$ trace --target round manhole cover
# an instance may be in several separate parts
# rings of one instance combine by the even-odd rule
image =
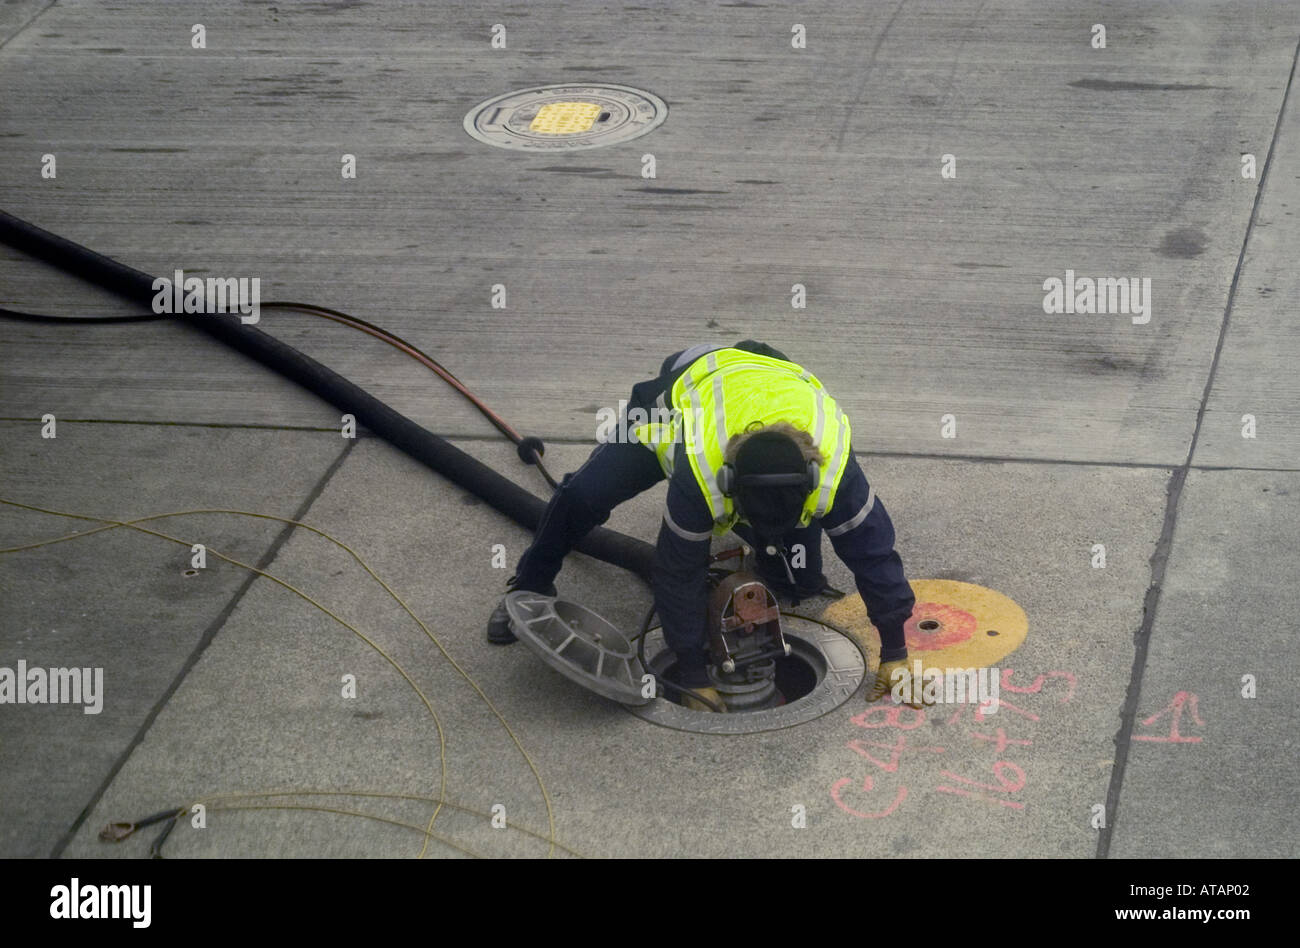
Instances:
[[[475,139],[499,147],[522,150],[560,151],[593,148],[625,142],[645,134],[663,123],[667,114],[667,106],[662,99],[646,91],[613,84],[556,84],[519,90],[494,97],[474,107],[464,118],[464,128]]]
[[[633,645],[618,629],[597,614],[576,603],[522,590],[516,590],[506,594],[505,601],[513,631],[520,640],[546,663],[566,677],[604,696],[623,703],[640,704],[652,700],[641,695],[643,672]]]
[[[693,711],[663,697],[657,697],[648,704],[626,708],[633,714],[651,722],[677,730],[718,734],[749,734],[786,728],[821,717],[847,701],[858,689],[865,675],[866,667],[862,654],[850,640],[830,626],[805,617],[782,613],[782,632],[791,649],[791,656],[778,662],[777,685],[799,696],[773,708],[742,713],[718,713]],[[669,672],[674,661],[673,653],[667,648],[660,628],[654,628],[647,633],[645,650],[647,669],[658,677]]]

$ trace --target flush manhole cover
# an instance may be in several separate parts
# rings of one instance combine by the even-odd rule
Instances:
[[[663,123],[668,108],[662,99],[646,91],[613,84],[556,84],[519,90],[494,97],[474,107],[464,118],[464,128],[475,139],[499,147],[522,150],[560,151],[593,148],[625,142],[645,134]]]

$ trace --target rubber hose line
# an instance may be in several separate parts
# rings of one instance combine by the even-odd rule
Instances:
[[[431,432],[402,415],[343,376],[269,334],[242,323],[237,315],[180,314],[174,317],[246,355],[312,392],[342,412],[353,414],[359,423],[409,456],[482,500],[521,526],[535,532],[547,506],[546,502]],[[0,210],[0,241],[142,306],[150,307],[154,296],[153,277]],[[655,550],[652,544],[603,527],[596,527],[576,547],[577,551],[628,570],[650,584]]]

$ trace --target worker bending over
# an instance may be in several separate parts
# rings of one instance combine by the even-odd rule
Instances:
[[[667,478],[668,490],[654,561],[654,597],[665,640],[676,656],[674,681],[724,707],[709,678],[706,621],[711,538],[733,532],[755,550],[758,577],[779,597],[797,602],[827,589],[821,561],[822,532],[851,572],[881,641],[881,662],[867,700],[875,701],[894,688],[893,673],[907,674],[904,625],[916,604],[897,551],[892,521],[852,455],[850,422],[816,377],[768,345],[747,339],[731,347],[700,345],[668,356],[657,378],[634,385],[626,411],[639,408],[652,421],[633,428],[635,440],[599,443],[583,465],[562,479],[508,587],[551,596],[565,556],[591,529],[606,522],[613,508]],[[515,641],[503,599],[488,621],[488,641],[502,645]],[[687,698],[685,705],[702,710],[707,706]]]

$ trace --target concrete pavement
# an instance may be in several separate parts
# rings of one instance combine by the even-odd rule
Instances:
[[[425,348],[524,433],[545,437],[557,474],[586,458],[598,417],[670,352],[695,342],[763,338],[815,371],[853,419],[858,457],[894,520],[908,575],[987,585],[1025,609],[1029,635],[1001,664],[1007,705],[983,721],[952,708],[888,719],[856,697],[826,716],[790,729],[728,739],[657,728],[550,672],[523,647],[491,648],[481,631],[510,571],[492,566],[496,543],[514,565],[527,532],[375,438],[341,439],[337,411],[203,335],[171,323],[90,327],[0,322],[0,499],[119,521],[203,507],[300,519],[344,542],[404,600],[429,634],[348,553],[312,531],[236,513],[187,515],[147,525],[260,568],[304,594],[215,558],[191,577],[183,546],[123,528],[0,556],[0,662],[104,668],[105,710],[0,704],[0,855],[142,856],[151,833],[111,847],[95,839],[103,823],[205,801],[207,828],[179,827],[167,845],[172,856],[537,856],[598,856],[1295,856],[1295,570],[1300,338],[1293,324],[1300,118],[1293,89],[1300,10],[1287,3],[1104,3],[1090,10],[1027,3],[605,6],[594,4],[92,4],[0,6],[0,208],[148,272],[259,275],[263,297],[319,302],[372,320]],[[508,90],[559,81],[607,81],[649,89],[669,103],[668,121],[635,142],[570,154],[508,152],[469,139],[460,122],[474,104]],[[545,485],[456,393],[390,348],[308,316],[266,312],[259,324],[541,495]],[[0,306],[66,315],[123,313],[125,303],[0,247]],[[642,584],[609,565],[574,556],[560,589],[630,631],[650,600]],[[1045,313],[1045,280],[1077,278],[1150,280],[1150,313]],[[0,549],[50,540],[94,525],[2,506]],[[618,509],[610,526],[653,541],[661,487]],[[852,585],[827,545],[832,582]],[[342,155],[357,156],[357,178],[340,176]],[[57,439],[41,438],[44,415],[58,418]]]

